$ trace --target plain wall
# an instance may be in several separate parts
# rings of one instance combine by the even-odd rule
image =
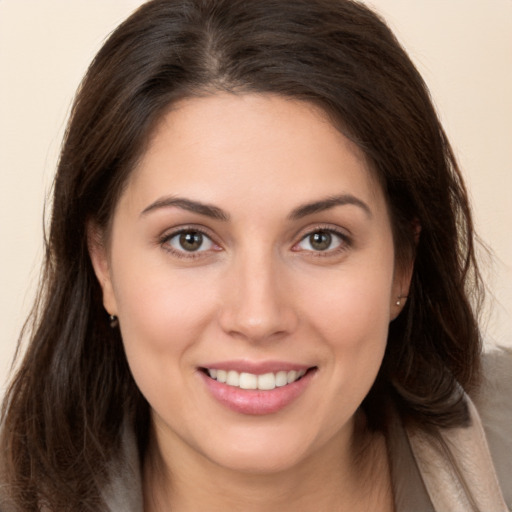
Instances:
[[[43,251],[42,234],[44,204],[50,190],[60,144],[73,95],[88,64],[108,33],[135,8],[143,2],[135,0],[0,0],[0,237],[2,250],[0,257],[0,386],[5,383],[19,332],[32,303]],[[477,231],[494,252],[494,263],[483,262],[492,296],[484,329],[488,344],[498,341],[512,346],[512,111],[512,0],[368,0],[386,19],[408,51],[426,80],[466,177],[473,202]]]

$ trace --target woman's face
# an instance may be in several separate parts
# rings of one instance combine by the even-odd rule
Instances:
[[[407,286],[396,272],[390,220],[383,194],[359,150],[331,125],[321,111],[311,105],[271,95],[216,95],[182,101],[162,119],[116,208],[106,251],[96,245],[90,249],[108,313],[118,315],[128,361],[137,385],[150,404],[158,445],[164,454],[232,469],[261,472],[288,469],[319,453],[332,454],[347,447],[351,438],[354,414],[373,383],[384,355],[389,322],[398,314],[397,299]]]

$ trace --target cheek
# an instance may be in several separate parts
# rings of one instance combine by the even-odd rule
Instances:
[[[114,289],[116,295],[121,331],[128,361],[135,379],[144,395],[153,388],[162,390],[162,386],[169,386],[169,376],[173,369],[178,370],[180,366],[186,364],[189,350],[200,339],[203,328],[211,316],[211,306],[212,300],[204,286],[200,286],[197,278],[192,278],[185,272],[172,273],[163,265],[138,265],[134,262],[118,269]]]
[[[355,400],[362,400],[370,388],[379,370],[387,343],[393,281],[393,260],[389,258],[385,264],[365,265],[338,273],[322,286],[316,284],[304,305],[304,311],[308,311],[312,330],[319,333],[323,342],[328,347],[329,361],[330,365],[341,395],[348,389],[352,389]]]
[[[322,314],[323,322],[318,324],[317,328],[328,343],[332,357],[333,371],[342,387],[348,383],[352,386],[358,384],[364,395],[368,391],[380,367],[384,353],[387,341],[389,321],[389,306],[381,298],[367,294],[351,294],[350,296],[334,297],[329,301],[324,303]]]
[[[386,341],[390,315],[393,278],[392,265],[389,265],[386,272],[381,272],[368,266],[361,270],[340,271],[337,275],[331,275],[329,281],[322,286],[318,281],[309,296],[306,308],[310,312],[316,327],[332,344],[342,346],[353,346],[357,348],[361,345],[374,342],[381,343]]]

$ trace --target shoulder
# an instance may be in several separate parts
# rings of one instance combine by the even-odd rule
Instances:
[[[483,380],[480,388],[472,397],[482,422],[493,461],[506,502],[511,506],[512,502],[512,348],[502,347],[494,347],[483,354]]]

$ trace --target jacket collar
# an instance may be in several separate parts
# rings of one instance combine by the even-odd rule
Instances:
[[[436,511],[466,512],[472,510],[507,512],[508,510],[499,487],[497,476],[490,455],[481,421],[475,407],[470,399],[466,397],[470,418],[470,427],[465,427],[439,430],[439,437],[435,438],[418,429],[406,429],[412,452],[433,505]]]
[[[388,439],[394,486],[396,512],[409,512],[416,509],[425,512],[445,511],[462,512],[477,510],[499,512],[509,512],[500,490],[479,416],[471,400],[466,396],[471,421],[469,427],[439,430],[439,436],[432,436],[419,429],[403,427],[396,413],[392,415]],[[140,462],[136,439],[131,427],[126,426],[123,435],[123,454],[120,460],[111,464],[109,482],[103,490],[102,495],[110,512],[143,512],[143,501]]]

